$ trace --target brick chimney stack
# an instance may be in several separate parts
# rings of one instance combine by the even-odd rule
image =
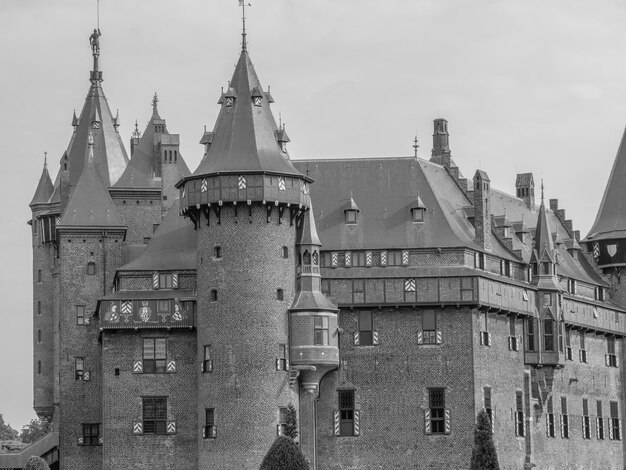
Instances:
[[[491,240],[491,224],[490,197],[490,180],[485,171],[477,170],[474,176],[474,215],[475,237],[476,243],[486,250],[491,250],[492,245]]]
[[[523,173],[517,174],[516,183],[516,196],[524,201],[530,210],[535,210],[535,203],[534,180],[532,173]]]
[[[451,153],[449,147],[448,123],[446,119],[440,118],[434,120],[433,147],[430,161],[449,168],[451,160]]]

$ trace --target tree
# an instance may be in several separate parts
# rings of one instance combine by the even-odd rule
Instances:
[[[18,431],[14,429],[8,424],[5,423],[2,414],[0,414],[0,440],[12,440],[16,439],[18,435]]]
[[[471,461],[470,470],[499,470],[499,465],[496,451],[491,432],[491,420],[485,410],[481,410],[478,414],[474,437],[474,446]]]
[[[24,470],[50,470],[49,466],[43,458],[36,456],[32,456],[27,459]]]
[[[42,437],[47,434],[48,430],[48,422],[40,420],[32,419],[29,424],[24,426],[20,434],[20,440],[24,443],[32,443],[38,440]]]
[[[286,420],[284,428],[284,435],[291,438],[295,440],[298,435],[297,412],[294,405],[290,402],[287,407]]]
[[[259,470],[309,470],[308,464],[302,452],[297,444],[290,438],[286,436],[278,436],[266,454]]]

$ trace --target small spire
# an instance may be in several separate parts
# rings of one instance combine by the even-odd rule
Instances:
[[[94,30],[89,39],[92,51],[93,61],[93,69],[91,75],[91,81],[101,81],[101,75],[99,72],[99,66],[98,61],[100,52],[100,48],[99,39],[101,34],[99,27]]]
[[[418,142],[417,133],[414,138],[413,144],[414,154],[415,158],[417,158],[417,153],[419,146]]]
[[[141,133],[139,130],[138,126],[138,122],[136,119],[135,123],[135,127],[133,132],[132,135],[133,138],[139,138],[141,137]]]
[[[157,92],[155,91],[152,102],[153,112],[154,113],[158,112],[157,111],[157,105],[159,100]]]
[[[117,109],[115,119],[114,117],[113,124],[116,131],[117,131],[119,126],[120,126],[119,121],[119,109]]]
[[[541,205],[544,205],[544,187],[543,176],[541,179]]]
[[[44,151],[44,170],[47,170],[47,151]]]

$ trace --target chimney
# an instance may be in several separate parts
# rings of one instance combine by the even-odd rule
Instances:
[[[491,236],[490,191],[490,180],[486,173],[481,170],[477,170],[474,176],[474,189],[473,193],[474,199],[474,214],[475,240],[477,244],[486,250],[491,250]]]
[[[449,147],[449,137],[447,124],[448,124],[447,120],[440,118],[434,120],[433,147],[430,161],[441,165],[445,167],[450,167],[451,155]]]
[[[550,199],[549,202],[549,206],[552,211],[555,212],[558,210],[558,199]]]
[[[516,183],[516,196],[524,201],[527,206],[530,210],[535,210],[534,178],[532,173],[523,173],[517,174]]]
[[[573,233],[574,237],[577,242],[580,242],[580,230],[575,230]]]

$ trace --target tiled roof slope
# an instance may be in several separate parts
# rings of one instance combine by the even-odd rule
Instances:
[[[89,143],[87,152],[86,165],[70,198],[67,206],[60,220],[59,227],[120,227],[124,226],[108,191],[97,172],[96,159],[94,155],[93,146]]]
[[[117,130],[110,110],[99,80],[93,79],[76,127],[66,153],[69,160],[70,186],[75,187],[85,167],[89,135],[93,130],[94,143],[95,167],[98,175],[106,187],[115,184],[122,174],[128,163],[128,158],[120,136]],[[100,122],[99,129],[94,130],[92,125],[96,121]],[[64,163],[62,158],[61,164],[62,168]]]
[[[196,269],[196,249],[197,233],[191,223],[180,215],[180,201],[176,200],[157,229],[141,256],[120,268],[121,271]]]
[[[222,107],[215,124],[213,140],[206,155],[195,172],[195,176],[219,173],[260,172],[299,176],[300,174],[289,161],[287,155],[282,153],[276,137],[277,126],[269,105],[268,95],[264,93],[248,54],[244,49],[241,54],[230,83],[230,87],[220,100]],[[252,93],[261,98],[262,106],[253,106]],[[230,107],[226,106],[225,99],[228,95],[234,96],[234,104]]]
[[[293,160],[294,165],[302,172],[316,181],[310,186],[318,233],[325,250],[356,249],[407,248],[468,247],[479,249],[473,240],[475,230],[465,215],[464,209],[470,202],[444,168],[434,163],[412,158],[345,159],[339,160]],[[427,210],[424,223],[416,224],[411,221],[410,209],[414,204],[418,193]],[[344,222],[344,211],[352,196],[359,208],[358,223],[352,226]],[[497,242],[494,246],[494,253],[504,258],[513,259],[512,254]]]
[[[47,164],[44,165],[36,190],[32,199],[29,206],[36,204],[47,203],[54,191],[54,187],[52,182],[47,168]]]
[[[617,238],[626,238],[626,131],[625,129],[606,187],[601,204],[594,223],[586,239],[595,240]]]

